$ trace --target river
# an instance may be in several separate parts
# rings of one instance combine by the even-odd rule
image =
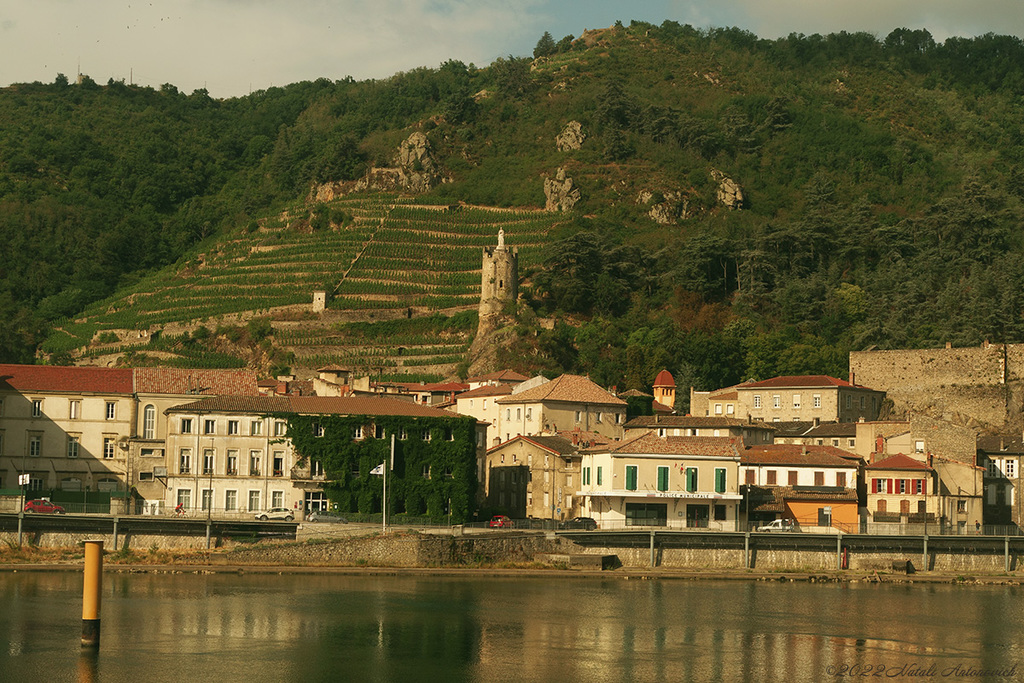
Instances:
[[[1019,587],[903,584],[819,584],[771,582],[590,579],[558,574],[524,578],[478,578],[324,575],[110,574],[104,576],[101,649],[94,658],[80,654],[82,576],[74,572],[0,573],[0,679],[7,681],[428,681],[806,681],[862,679],[864,672],[893,680],[982,680],[965,674],[989,671],[988,680],[1024,680],[1024,614]]]

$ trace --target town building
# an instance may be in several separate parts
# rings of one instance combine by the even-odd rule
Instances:
[[[702,417],[671,415],[645,415],[632,418],[624,426],[627,437],[637,431],[642,430],[653,432],[660,436],[689,436],[738,438],[747,446],[773,443],[777,428],[774,424],[723,417]]]
[[[849,533],[859,531],[858,477],[859,459],[846,451],[832,446],[773,444],[746,448],[741,454],[740,472],[749,523],[754,528],[777,519],[792,520],[801,531],[825,532],[837,530]]]
[[[738,484],[741,443],[737,439],[706,437],[659,436],[647,431],[632,439],[584,450],[582,456],[582,479],[579,495],[584,498],[583,509],[585,516],[593,517],[603,529],[639,526],[664,526],[736,530],[739,524],[740,493]]]
[[[488,450],[486,457],[486,473],[485,478],[487,505],[492,510],[519,519],[524,518],[558,520],[570,519],[580,515],[580,498],[575,494],[580,486],[581,448],[591,446],[591,442],[554,435],[536,435],[532,436],[518,436]]]
[[[771,422],[806,421],[833,422],[854,422],[862,418],[869,420],[877,419],[885,393],[822,374],[803,376],[783,376],[755,382],[748,382],[710,392],[699,392],[691,389],[691,414],[696,415],[733,417]]]
[[[978,465],[984,468],[984,525],[1013,526],[1020,527],[1024,516],[1022,509],[1021,496],[1017,494],[1021,486],[1021,469],[1024,458],[1024,439],[1019,435],[982,435],[977,438]]]
[[[553,380],[534,378],[515,387],[510,395],[496,399],[499,406],[497,432],[501,441],[507,441],[517,436],[527,436],[576,430],[593,431],[612,439],[621,439],[626,418],[626,402],[604,390],[586,377],[564,374]]]

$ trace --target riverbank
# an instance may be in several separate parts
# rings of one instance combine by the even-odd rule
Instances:
[[[751,570],[728,568],[683,569],[670,567],[620,567],[603,570],[571,567],[565,563],[537,561],[536,557],[551,557],[550,553],[571,551],[571,542],[534,536],[503,536],[500,553],[461,555],[453,538],[441,544],[435,536],[427,545],[435,549],[432,561],[409,565],[410,549],[422,545],[420,534],[392,534],[329,539],[314,539],[298,542],[264,542],[205,551],[152,549],[139,552],[125,550],[104,553],[104,570],[111,573],[181,574],[336,575],[519,578],[530,577],[549,579],[589,577],[610,580],[752,581],[823,583],[876,583],[982,585],[1024,585],[1024,576],[1011,573],[904,572],[871,570]],[[0,572],[45,572],[80,571],[85,553],[79,548],[8,547],[0,549]],[[436,551],[447,546],[448,554]],[[405,547],[395,555],[388,552]]]

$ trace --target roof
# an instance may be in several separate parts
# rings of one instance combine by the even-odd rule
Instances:
[[[500,384],[496,385],[485,385],[478,388],[460,393],[456,398],[459,399],[496,396],[505,396],[511,394],[512,390],[512,386],[505,384]]]
[[[507,369],[465,379],[467,383],[485,382],[487,381],[510,382],[515,383],[525,381],[529,378],[512,370]]]
[[[23,392],[40,391],[112,394],[124,394],[129,395],[133,392],[132,369],[97,367],[56,366],[0,364],[0,390]]]
[[[841,467],[845,468],[856,467],[855,457],[851,454],[833,446],[808,446],[793,444],[768,444],[749,447],[741,453],[741,463],[751,465],[784,465],[826,467]]]
[[[186,395],[191,394],[233,396],[254,396],[259,394],[255,372],[245,369],[193,369],[146,367],[135,369],[135,392],[142,394],[169,394]]]
[[[610,443],[614,440],[598,432],[582,430],[577,428],[572,430],[558,430],[557,435],[583,447],[597,446]]]
[[[627,405],[625,401],[612,395],[586,377],[575,375],[563,374],[555,379],[540,385],[498,400],[499,404],[522,403],[529,403],[547,401],[553,401],[623,406]]]
[[[1024,452],[1024,440],[1020,434],[1014,435],[979,435],[977,439],[977,449],[989,453],[1011,453],[1018,454]]]
[[[578,453],[579,448],[568,439],[558,436],[549,435],[545,436],[524,436],[520,435],[491,448],[488,449],[488,453],[507,447],[517,441],[525,441],[533,444],[556,455],[563,456],[574,455]]]
[[[857,423],[853,422],[827,422],[811,428],[803,435],[809,437],[856,437]]]
[[[394,398],[376,396],[364,397],[271,396],[217,396],[170,408],[166,412],[280,413],[395,416],[456,418],[461,417],[449,412]]]
[[[774,423],[755,422],[734,418],[706,416],[650,415],[634,417],[625,424],[625,429],[666,427],[709,428],[736,428],[743,427],[775,431]]]
[[[780,376],[761,381],[755,381],[746,382],[736,386],[737,389],[765,388],[809,388],[816,387],[820,388],[841,387],[867,389],[863,386],[852,384],[848,381],[825,375],[799,375],[797,376]]]
[[[814,427],[814,421],[780,421],[771,423],[776,429],[776,438],[789,438],[803,436]]]
[[[635,389],[631,389],[617,394],[621,398],[630,398],[637,397],[642,398],[653,399],[653,395],[645,393],[641,391]]]
[[[903,470],[934,471],[927,464],[903,454],[897,454],[886,459],[866,465],[864,469],[879,470]]]
[[[354,372],[349,368],[335,364],[330,364],[317,369],[316,372],[346,373]]]
[[[672,374],[667,369],[663,369],[657,376],[653,384],[653,387],[676,387]]]
[[[716,457],[739,458],[739,452],[734,439],[727,437],[659,437],[655,432],[647,432],[634,439],[621,442],[614,442],[604,447],[589,449],[593,451],[610,452],[614,454],[624,455],[629,454],[709,456]]]
[[[785,512],[785,500],[808,500],[858,503],[858,496],[856,490],[851,488],[827,487],[758,486],[748,486],[747,492],[749,512]]]

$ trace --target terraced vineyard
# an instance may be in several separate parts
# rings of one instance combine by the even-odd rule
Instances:
[[[294,206],[281,217],[264,220],[256,233],[232,235],[190,259],[158,273],[87,309],[79,319],[61,321],[43,348],[47,353],[72,352],[78,356],[116,352],[128,344],[136,351],[156,350],[156,344],[139,343],[148,336],[127,331],[154,332],[169,324],[216,326],[239,317],[268,316],[274,325],[274,342],[294,353],[299,366],[310,368],[333,362],[383,372],[432,376],[446,374],[464,357],[476,325],[463,318],[453,327],[444,316],[430,316],[433,327],[404,333],[374,334],[371,328],[354,335],[343,323],[357,318],[391,319],[423,316],[442,309],[450,313],[475,308],[479,300],[482,247],[495,244],[499,228],[504,230],[508,245],[518,248],[521,269],[540,261],[549,230],[561,217],[552,213],[414,204],[405,197],[371,195],[338,199],[315,210],[346,216],[345,225],[310,232],[307,206]],[[327,314],[310,314],[313,290],[329,291]],[[92,344],[106,331],[116,332],[120,346]]]

